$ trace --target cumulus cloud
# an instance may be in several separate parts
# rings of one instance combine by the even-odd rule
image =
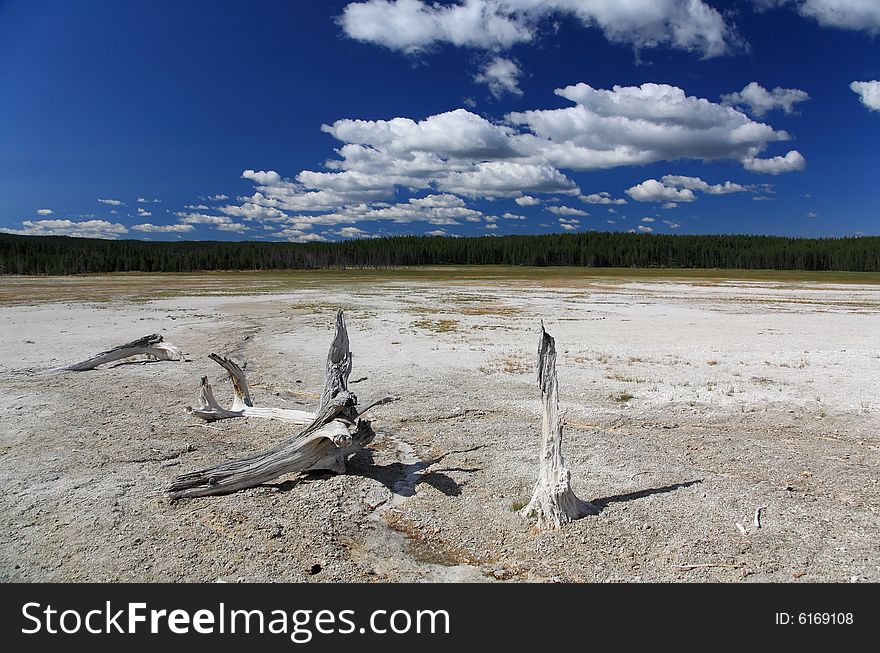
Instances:
[[[499,56],[489,61],[474,78],[476,82],[487,85],[493,96],[497,99],[509,93],[520,97],[523,93],[517,84],[521,72],[517,64],[513,60]]]
[[[308,242],[328,242],[328,238],[322,235],[314,233],[308,233],[296,228],[287,228],[271,235],[274,240],[282,239],[291,242],[307,243]]]
[[[193,231],[196,228],[191,224],[180,224],[158,225],[147,223],[132,225],[131,230],[149,233],[184,233]]]
[[[652,223],[656,221],[656,219],[652,217],[645,217],[641,219],[641,222],[646,223]]]
[[[676,175],[667,175],[662,178],[662,183],[668,186],[680,187],[696,191],[717,195],[751,191],[753,187],[732,182],[726,181],[722,184],[710,184],[700,178],[696,177]]]
[[[363,230],[353,226],[347,226],[349,227],[344,227],[335,231],[330,231],[329,233],[347,238],[363,238],[370,237],[369,233]]]
[[[612,198],[608,192],[600,192],[595,194],[585,195],[580,195],[578,199],[585,203],[596,204],[609,204],[622,205],[627,203],[627,200],[620,198]]]
[[[213,195],[208,197],[207,199],[211,201],[225,201],[229,199],[228,195],[222,194],[216,194],[218,195]]]
[[[749,157],[743,160],[743,164],[746,170],[753,172],[770,174],[775,175],[787,172],[804,170],[806,166],[806,160],[797,150],[791,150],[784,156],[777,156],[770,158],[763,159],[761,158]]]
[[[637,230],[638,228],[638,232],[649,233],[653,232],[653,228],[648,226],[642,225],[638,225]]]
[[[695,201],[696,197],[694,193],[691,189],[685,188],[680,189],[665,185],[656,179],[649,179],[626,190],[625,193],[635,200],[641,202],[690,202]]]
[[[754,191],[754,187],[728,181],[718,184],[711,184],[698,177],[678,175],[665,175],[660,181],[650,179],[626,190],[627,194],[635,200],[643,202],[664,202],[661,208],[668,209],[677,208],[679,202],[691,202],[696,200],[695,191],[715,195]]]
[[[560,16],[573,17],[583,26],[599,28],[608,40],[641,48],[665,46],[697,52],[706,57],[727,53],[738,41],[720,13],[700,0],[629,0],[625,2],[577,2],[570,0],[465,0],[448,4],[432,3],[421,0],[369,0],[347,4],[338,22],[349,37],[407,53],[416,53],[442,43],[483,50],[505,50],[516,44],[536,41],[541,24]]]
[[[776,109],[781,109],[787,114],[794,113],[794,105],[809,99],[809,95],[805,91],[797,89],[777,87],[770,91],[756,82],[750,82],[741,91],[721,96],[722,102],[727,105],[738,107],[747,107],[750,113],[759,117],[763,116],[769,111]]]
[[[205,225],[222,231],[239,232],[243,232],[250,229],[245,225],[235,222],[227,216],[217,216],[199,213],[187,213],[179,212],[175,214],[179,219],[179,223],[187,225]]]
[[[42,220],[32,221],[28,220],[22,222],[22,229],[1,229],[2,232],[23,235],[56,235],[88,238],[115,239],[120,235],[128,233],[128,229],[124,225],[103,220],[90,220],[77,222],[69,220]]]
[[[663,220],[663,223],[667,225],[668,228],[672,229],[676,229],[682,226],[678,223],[671,221],[667,220]]]
[[[855,81],[850,84],[850,89],[859,95],[862,104],[872,111],[880,111],[880,81],[876,80],[874,81]]]
[[[148,217],[152,215],[152,213],[140,207],[138,207],[137,212],[138,217]]]
[[[794,7],[801,15],[815,19],[822,26],[865,31],[871,34],[880,33],[880,4],[875,0],[752,0],[759,10],[769,9],[773,7],[790,6]]]
[[[557,89],[556,94],[572,102],[568,107],[511,113],[496,122],[461,108],[420,119],[397,117],[385,120],[342,119],[321,128],[341,143],[320,170],[301,170],[289,179],[272,170],[245,170],[241,176],[255,184],[254,193],[213,212],[245,221],[272,222],[302,231],[304,225],[342,225],[366,221],[425,222],[441,226],[483,221],[483,213],[469,207],[464,200],[511,198],[523,207],[542,203],[536,195],[573,196],[586,203],[614,206],[627,203],[604,192],[584,195],[565,170],[585,171],[679,159],[734,160],[755,171],[783,168],[772,160],[758,158],[772,142],[789,140],[789,134],[753,120],[735,108],[685,94],[683,89],[659,83],[603,90],[580,84]],[[731,182],[713,185],[693,177],[677,185],[649,179],[626,193],[639,201],[693,202],[695,189],[707,193],[741,192],[741,188]],[[790,154],[783,157],[790,170],[799,165]],[[397,201],[401,194],[426,197]],[[203,216],[206,209],[193,207],[192,211]]]
[[[119,200],[113,199],[103,199],[99,198],[97,201],[104,204],[114,206],[118,206],[123,205],[123,202]]]
[[[527,127],[528,131],[510,137],[521,153],[537,157],[556,167],[583,170],[599,169],[687,158],[707,160],[724,159],[741,160],[758,155],[770,142],[790,140],[786,132],[752,120],[736,109],[685,94],[684,89],[664,84],[647,83],[637,87],[614,86],[611,90],[597,89],[583,83],[555,90],[556,94],[573,102],[576,106],[560,109],[536,110],[507,114],[509,122]]]
[[[55,212],[51,209],[45,208],[47,209],[39,209],[35,212],[39,215],[43,216],[50,215],[54,213]]]
[[[589,215],[589,213],[580,209],[566,206],[552,206],[546,207],[546,210],[559,216],[574,216],[585,217]]]
[[[138,197],[136,201],[139,203],[159,203],[162,201],[156,198],[148,199],[144,197]]]
[[[424,233],[424,235],[429,236],[447,236],[449,235],[446,231],[441,229],[436,230],[429,231]]]

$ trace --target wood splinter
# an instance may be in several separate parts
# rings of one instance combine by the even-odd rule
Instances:
[[[345,473],[347,457],[371,443],[375,435],[368,421],[359,418],[371,407],[393,401],[392,396],[381,399],[358,411],[356,396],[347,389],[352,357],[343,312],[338,311],[336,321],[336,331],[327,359],[324,391],[315,413],[291,410],[253,407],[243,371],[230,359],[215,355],[210,357],[226,369],[232,380],[236,397],[230,409],[222,409],[214,398],[206,378],[202,378],[201,393],[202,406],[192,410],[193,414],[208,421],[238,417],[263,417],[306,425],[296,435],[265,451],[248,457],[177,477],[165,491],[171,499],[223,494],[265,483],[285,474],[321,470]]]
[[[538,382],[541,389],[543,410],[542,429],[542,443],[539,476],[531,500],[521,511],[524,516],[536,519],[538,527],[542,529],[558,528],[581,517],[598,514],[598,507],[577,497],[571,489],[570,473],[565,465],[562,453],[562,435],[563,427],[559,412],[555,341],[545,330],[542,323],[538,354]]]
[[[185,357],[182,350],[169,342],[164,341],[162,336],[158,334],[151,334],[130,342],[100,353],[84,361],[70,365],[63,369],[70,371],[83,371],[92,370],[103,364],[109,363],[139,355],[146,355],[157,361],[166,361],[175,360],[184,361]]]

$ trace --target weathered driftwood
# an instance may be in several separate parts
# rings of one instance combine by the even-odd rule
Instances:
[[[236,363],[228,358],[212,353],[209,357],[223,367],[229,375],[233,385],[234,399],[229,409],[223,408],[215,398],[207,376],[202,377],[201,382],[199,400],[199,406],[190,408],[190,412],[195,416],[209,422],[238,417],[253,417],[279,420],[301,425],[310,424],[316,417],[315,413],[299,410],[269,407],[254,407],[251,399],[248,385],[244,373]]]
[[[84,361],[63,368],[72,371],[84,371],[94,369],[101,365],[139,355],[146,355],[160,361],[171,360],[184,360],[184,354],[179,348],[168,342],[164,341],[162,336],[158,334],[152,334],[110,349]]]
[[[325,388],[317,413],[313,415],[300,411],[286,411],[286,421],[295,422],[294,413],[310,416],[307,426],[291,438],[259,454],[177,477],[166,491],[171,498],[181,498],[223,494],[265,483],[284,474],[317,470],[327,470],[343,474],[346,458],[371,442],[375,435],[368,421],[359,418],[366,410],[357,411],[357,398],[347,387],[352,360],[344,317],[341,310],[337,315],[335,336],[328,355]],[[202,407],[192,412],[204,419],[212,420],[244,416],[284,418],[280,416],[281,409],[263,409],[263,413],[254,412],[244,375],[241,369],[228,359],[212,355],[212,359],[221,364],[231,376],[236,398],[229,410],[221,408],[214,399],[206,379],[202,380]],[[367,408],[392,400],[386,398],[370,404]]]
[[[558,388],[557,384],[555,340],[544,330],[543,323],[538,353],[538,382],[541,390],[543,411],[542,426],[542,443],[539,476],[530,502],[521,512],[524,516],[536,519],[538,527],[543,529],[558,528],[569,522],[585,516],[598,513],[598,508],[590,503],[579,499],[571,489],[570,472],[565,466],[562,450],[562,421],[559,414]]]

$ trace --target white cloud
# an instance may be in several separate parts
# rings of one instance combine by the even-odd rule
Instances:
[[[128,229],[123,225],[102,220],[91,220],[76,222],[69,220],[44,220],[32,221],[28,220],[22,222],[22,229],[0,229],[5,233],[24,235],[56,235],[89,238],[115,239],[120,235],[128,233]]]
[[[637,201],[646,202],[664,202],[661,208],[668,209],[677,208],[679,202],[691,202],[696,200],[695,191],[716,195],[753,191],[754,187],[726,181],[722,184],[710,184],[698,177],[675,175],[665,175],[660,181],[649,179],[624,191]]]
[[[556,94],[573,102],[575,106],[561,109],[535,110],[508,114],[507,118],[511,123],[527,127],[529,132],[510,136],[518,151],[544,161],[559,168],[589,170],[688,158],[707,160],[729,159],[742,161],[763,151],[769,143],[791,139],[785,131],[777,131],[768,125],[754,121],[736,109],[685,94],[680,88],[663,84],[646,83],[638,87],[615,87],[611,90],[596,89],[583,83],[556,90]]]
[[[250,229],[247,226],[233,221],[228,216],[216,216],[199,213],[175,213],[181,224],[190,225],[200,224],[209,226],[222,231],[242,232]]]
[[[638,225],[637,230],[644,233],[649,233],[653,232],[653,228],[648,226],[642,225]]]
[[[180,224],[158,225],[147,223],[132,225],[131,230],[149,233],[184,233],[193,231],[196,228],[190,224]]]
[[[247,221],[331,225],[353,224],[372,219],[452,225],[465,221],[482,221],[482,213],[468,207],[463,199],[511,198],[523,207],[542,203],[537,194],[577,196],[586,203],[618,205],[627,203],[604,192],[585,195],[562,170],[591,170],[678,159],[737,160],[752,169],[773,166],[773,160],[757,158],[770,143],[790,139],[788,134],[751,119],[737,109],[687,95],[681,88],[655,84],[603,90],[580,84],[555,91],[575,105],[559,109],[513,112],[497,123],[462,108],[416,120],[400,117],[383,120],[342,119],[321,128],[341,142],[335,157],[325,161],[323,170],[301,170],[291,180],[274,171],[244,170],[242,177],[254,182],[256,192],[235,204],[219,207],[219,213]],[[683,202],[695,200],[693,190],[650,180],[631,189],[633,198],[657,197],[640,201]],[[732,182],[710,185],[695,177],[702,192],[719,193],[740,191]],[[428,195],[394,203],[400,195]]]
[[[288,228],[272,234],[271,235],[273,239],[281,238],[291,242],[307,243],[308,242],[328,242],[327,238],[319,234],[311,233],[307,233],[301,230],[294,228]]]
[[[866,82],[855,81],[850,84],[850,89],[859,95],[862,104],[872,111],[880,111],[880,81],[876,80],[874,81],[864,81]]]
[[[808,212],[806,215],[806,217],[813,219],[819,217],[817,213],[813,212]]]
[[[274,222],[286,220],[289,216],[277,208],[262,206],[250,202],[246,202],[239,206],[232,205],[220,207],[217,210],[226,215],[236,217],[240,217],[248,221],[254,220]]]
[[[676,229],[682,226],[678,223],[671,221],[667,220],[663,220],[663,223],[667,225],[670,229]]]
[[[747,106],[752,114],[759,117],[774,109],[781,109],[787,114],[793,113],[795,104],[809,99],[809,95],[804,90],[776,87],[771,92],[756,82],[750,82],[741,91],[721,96],[722,102],[727,105],[738,107]]]
[[[875,0],[752,0],[757,8],[761,10],[788,5],[794,5],[796,9],[801,15],[815,19],[819,24],[824,26],[865,31],[872,34],[880,33],[880,4]]]
[[[159,203],[162,201],[156,198],[152,199],[148,199],[143,197],[138,197],[136,201],[139,203]]]
[[[566,206],[548,206],[546,210],[557,215],[564,216],[577,216],[584,217],[589,215],[589,213],[579,209]]]
[[[652,223],[656,221],[656,219],[652,217],[645,217],[641,219],[641,222],[646,223]]]
[[[222,194],[216,194],[218,195],[213,195],[208,197],[207,199],[211,201],[225,201],[229,199],[228,195]]]
[[[746,170],[759,173],[766,173],[774,175],[794,171],[799,171],[805,169],[806,165],[806,161],[802,155],[796,150],[791,150],[784,156],[777,156],[765,159],[750,157],[743,160],[743,164]]]
[[[654,179],[649,179],[626,190],[625,193],[635,200],[641,202],[690,202],[695,201],[696,197],[694,193],[691,189],[685,188],[680,189],[668,186]]]
[[[697,177],[674,175],[667,175],[662,178],[663,185],[680,187],[716,195],[753,191],[752,186],[747,186],[732,182],[726,181],[722,184],[716,184],[712,185]]]
[[[486,84],[493,96],[497,99],[508,93],[519,96],[523,94],[517,83],[521,72],[518,66],[513,60],[499,56],[488,62],[474,78],[477,83]]]
[[[152,215],[152,213],[140,207],[138,207],[137,212],[138,217],[148,217]]]
[[[598,27],[611,42],[628,44],[638,49],[665,46],[697,52],[707,57],[723,54],[731,49],[738,40],[725,23],[720,13],[700,0],[630,0],[626,2],[604,1],[579,2],[574,0],[466,0],[448,4],[430,3],[420,0],[370,0],[347,4],[338,22],[349,37],[408,53],[420,52],[440,43],[483,50],[505,50],[516,44],[537,40],[542,22],[566,15],[576,19],[585,27]]]
[[[600,192],[588,195],[580,195],[578,199],[585,203],[596,204],[607,204],[624,205],[628,201],[622,198],[616,199],[610,197],[610,193],[606,192]]]
[[[369,233],[363,230],[353,226],[348,226],[335,231],[328,232],[346,238],[361,238],[370,237]]]
[[[123,205],[123,202],[119,200],[113,199],[100,199],[96,200],[100,203],[101,203],[113,206],[118,206]]]
[[[433,230],[425,233],[426,236],[445,236],[449,235],[446,231],[441,229],[436,229],[438,230]]]
[[[498,229],[498,225],[494,223],[491,223],[484,225],[484,229],[490,230],[494,230]]]
[[[199,204],[197,205],[186,205],[185,208],[189,209],[194,211],[209,210],[209,207],[205,205]]]
[[[477,164],[464,171],[454,171],[437,180],[436,185],[442,190],[474,198],[509,197],[522,191],[544,193],[575,193],[580,192],[575,183],[551,165],[508,161],[489,161]]]
[[[51,209],[39,209],[35,212],[39,215],[44,216],[53,214],[55,212]]]

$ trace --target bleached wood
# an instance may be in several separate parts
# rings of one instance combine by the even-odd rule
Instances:
[[[348,393],[348,380],[352,367],[352,355],[343,310],[337,312],[334,338],[329,349],[326,365],[325,385],[318,406],[318,412],[332,401],[334,397],[342,393]]]
[[[357,397],[347,390],[347,379],[351,369],[351,354],[343,313],[339,312],[336,322],[336,331],[327,361],[325,392],[317,412],[300,432],[276,446],[255,455],[177,477],[166,491],[170,498],[184,498],[223,494],[265,483],[284,474],[320,470],[344,473],[347,458],[372,441],[375,435],[368,421],[359,418],[365,411],[357,412]],[[192,412],[205,419],[246,416],[267,416],[272,409],[265,409],[263,414],[254,413],[244,373],[232,360],[218,356],[212,356],[231,376],[236,397],[231,409],[224,409],[216,402],[206,377],[202,379],[201,393],[202,407]],[[394,400],[386,397],[371,404],[367,408]],[[285,411],[289,413],[304,411]]]
[[[571,489],[570,473],[565,464],[562,452],[562,422],[559,412],[555,341],[544,329],[542,324],[538,353],[538,381],[542,397],[542,442],[539,475],[531,500],[521,512],[526,517],[535,519],[539,528],[544,529],[559,528],[565,524],[585,516],[598,513],[598,508],[588,502],[580,500]]]
[[[67,366],[64,370],[75,371],[83,371],[92,370],[104,364],[121,360],[139,355],[146,355],[160,361],[178,360],[184,361],[184,355],[181,349],[170,343],[163,340],[163,336],[156,334],[152,334],[100,353],[84,361]]]
[[[191,408],[190,412],[195,416],[209,422],[238,417],[252,417],[278,420],[300,425],[310,424],[316,417],[315,413],[299,410],[268,407],[254,407],[250,395],[250,391],[243,371],[232,359],[212,353],[209,357],[223,367],[229,375],[232,382],[234,395],[233,403],[228,409],[221,406],[214,396],[212,388],[206,376],[201,379],[199,399],[199,406]]]

